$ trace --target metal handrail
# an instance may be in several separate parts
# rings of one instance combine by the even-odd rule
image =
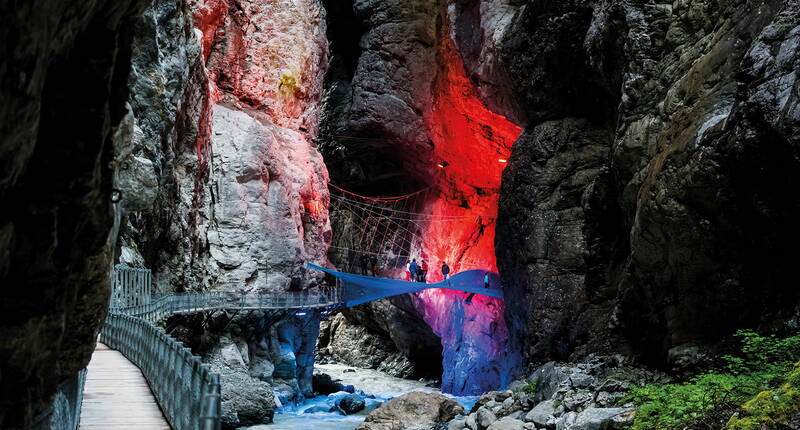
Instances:
[[[205,430],[219,430],[221,413],[220,376],[215,373],[188,349],[156,325],[158,321],[175,314],[217,310],[253,310],[257,309],[306,310],[327,310],[341,305],[343,295],[339,284],[333,288],[296,292],[252,293],[230,292],[176,293],[158,296],[153,295],[151,274],[150,270],[117,265],[114,271],[112,295],[109,312],[101,332],[101,342],[118,351],[140,368],[171,426],[176,430],[200,429]]]
[[[122,307],[112,307],[112,311],[129,315],[139,316],[153,322],[158,321],[175,314],[220,310],[267,310],[271,309],[294,310],[300,311],[331,308],[341,304],[342,294],[339,288],[326,288],[318,290],[295,292],[261,293],[217,292],[195,293],[176,293],[159,296],[154,296],[138,305]]]
[[[214,372],[187,348],[149,321],[140,317],[111,312],[106,319],[101,334],[100,341],[121,353],[141,369],[165,415],[174,430],[220,430],[221,401],[220,376]]]

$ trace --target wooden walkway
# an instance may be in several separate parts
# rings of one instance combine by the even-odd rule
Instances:
[[[120,353],[98,342],[89,364],[82,404],[79,430],[91,430],[106,429],[115,427],[134,430],[169,430],[170,427],[157,403],[151,390],[140,370]]]

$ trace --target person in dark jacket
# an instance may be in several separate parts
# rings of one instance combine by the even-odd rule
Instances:
[[[373,254],[370,258],[370,267],[372,272],[372,276],[377,276],[378,264],[377,256]]]
[[[425,283],[428,270],[428,266],[425,260],[423,258],[421,265],[421,267],[419,273],[420,277],[419,282],[421,282]]]
[[[444,280],[448,280],[449,278],[450,269],[446,262],[442,262],[441,271]]]
[[[367,275],[368,267],[368,258],[366,254],[362,253],[360,257],[360,262],[361,274],[365,276]]]

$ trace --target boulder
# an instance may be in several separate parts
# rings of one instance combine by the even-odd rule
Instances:
[[[480,429],[484,429],[489,427],[493,423],[497,420],[496,415],[487,407],[483,407],[478,410],[477,414],[476,421]]]
[[[313,391],[322,395],[326,395],[337,392],[342,391],[346,391],[341,383],[334,381],[330,375],[323,373],[314,373],[312,377],[312,383]]]
[[[538,404],[524,416],[524,421],[533,423],[538,426],[543,427],[547,424],[548,418],[553,415],[556,409],[554,400],[547,400]]]
[[[308,408],[304,410],[303,411],[304,414],[317,413],[324,413],[336,411],[338,410],[329,406],[316,405]]]
[[[585,373],[577,372],[570,375],[569,378],[572,387],[577,388],[587,388],[591,386],[594,381],[593,377]]]
[[[491,424],[486,430],[524,430],[524,424],[522,421],[509,417],[505,417]]]
[[[589,408],[578,414],[571,429],[576,430],[595,430],[616,429],[623,428],[632,423],[634,412],[632,408]]]
[[[467,417],[459,415],[449,422],[446,430],[464,430],[467,426]]]
[[[356,413],[364,409],[366,405],[364,399],[360,396],[356,394],[349,394],[340,398],[336,404],[344,413],[348,415]]]
[[[577,415],[575,412],[569,412],[555,419],[555,430],[572,430],[573,426],[576,421]]]
[[[568,379],[569,376],[558,366],[553,362],[549,362],[539,368],[529,377],[529,382],[536,382],[536,393],[532,400],[537,403],[547,399],[550,399],[557,390],[561,383]]]
[[[358,426],[356,430],[392,430],[397,428],[397,423],[402,421],[404,430],[427,430],[452,420],[455,416],[465,413],[464,409],[457,403],[451,399],[441,394],[435,393],[411,392],[395,398],[385,403],[370,413],[362,424]]]

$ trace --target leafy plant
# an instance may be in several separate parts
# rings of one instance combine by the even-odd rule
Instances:
[[[747,413],[748,407],[753,411],[747,422],[761,422],[774,411],[760,407],[768,400],[764,390],[777,387],[792,376],[786,374],[792,369],[792,363],[800,358],[800,335],[782,339],[775,336],[762,336],[750,330],[740,330],[735,333],[741,344],[741,353],[723,357],[723,366],[719,369],[701,374],[685,382],[659,385],[653,384],[632,388],[627,396],[622,399],[622,403],[632,402],[638,406],[633,430],[681,430],[686,428],[699,429],[719,429],[725,426],[731,416],[744,407],[743,413]],[[727,427],[732,430],[750,430],[741,421],[733,421]],[[784,385],[784,392],[777,397],[796,399],[787,394],[790,390]],[[756,417],[756,410],[765,412]],[[800,380],[800,371],[796,371],[798,380]]]
[[[522,387],[520,391],[531,396],[535,395],[537,391],[538,381],[530,381],[523,387]]]

